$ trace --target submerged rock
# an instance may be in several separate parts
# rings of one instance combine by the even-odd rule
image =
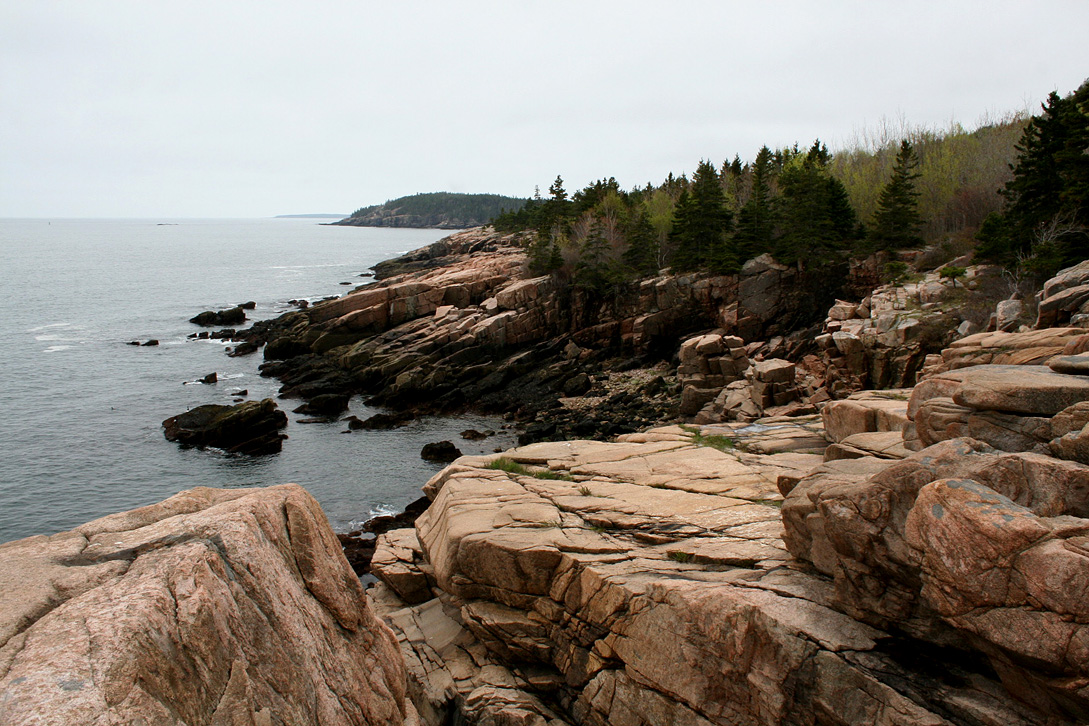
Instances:
[[[184,446],[204,447],[209,446],[219,448],[231,453],[254,455],[277,453],[282,449],[282,441],[287,437],[278,431],[287,425],[287,415],[278,409],[274,401],[270,399],[259,401],[249,401],[233,406],[211,404],[200,406],[177,416],[166,419],[163,423],[165,437]]]

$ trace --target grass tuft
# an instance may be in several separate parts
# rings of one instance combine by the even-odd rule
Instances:
[[[667,556],[672,561],[683,563],[687,563],[692,561],[693,557],[691,553],[679,551],[670,551]]]
[[[733,439],[726,436],[713,434],[709,435],[704,435],[698,427],[687,425],[681,425],[681,428],[692,435],[694,443],[699,446],[705,446],[724,451],[740,448]]]
[[[509,458],[505,457],[500,457],[488,463],[484,468],[503,471],[509,474],[528,476],[546,480],[555,480],[572,481],[571,476],[563,472],[556,472],[547,470],[539,471],[535,471],[531,470],[524,465]]]

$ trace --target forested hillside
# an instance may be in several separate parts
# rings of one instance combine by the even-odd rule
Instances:
[[[946,261],[979,248],[977,258],[1005,264],[1019,279],[1027,274],[1040,278],[1089,254],[1089,216],[1089,82],[1064,98],[1053,92],[1039,115],[1016,114],[969,131],[957,125],[941,131],[907,127],[864,136],[849,149],[831,153],[819,139],[807,148],[759,149],[752,161],[700,162],[691,178],[671,174],[661,183],[623,191],[614,178],[601,179],[569,195],[560,176],[553,181],[545,198],[539,195],[518,210],[498,215],[493,222],[499,231],[535,230],[530,249],[533,272],[550,272],[580,288],[605,295],[619,294],[630,282],[668,265],[676,271],[703,270],[721,274],[735,273],[746,260],[765,253],[830,285],[843,280],[848,258],[881,253],[891,263],[900,250],[935,244]]]
[[[334,224],[352,226],[401,227],[459,229],[482,225],[497,215],[509,210],[519,210],[528,200],[491,194],[467,194],[438,192],[417,194],[388,201],[383,204],[360,208],[344,219]]]

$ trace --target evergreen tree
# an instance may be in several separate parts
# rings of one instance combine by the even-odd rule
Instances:
[[[626,237],[628,245],[622,256],[625,264],[638,276],[652,275],[658,271],[658,236],[650,221],[648,213],[641,208],[634,213],[626,231]]]
[[[714,165],[708,161],[701,161],[693,178],[690,193],[682,193],[682,198],[678,200],[672,237],[675,242],[674,265],[681,270],[690,270],[705,267],[719,273],[735,272],[739,266],[733,241],[726,236],[732,228],[733,218]]]
[[[781,232],[774,245],[776,258],[783,262],[791,263],[805,259],[812,265],[820,265],[833,260],[851,237],[855,227],[855,216],[842,184],[828,173],[828,164],[832,156],[818,139],[804,156],[796,148],[780,153],[784,166],[778,178],[781,194],[778,204],[778,216]]]
[[[771,191],[772,163],[772,151],[765,145],[759,151],[751,169],[751,191],[749,199],[739,212],[737,230],[735,239],[740,259],[747,260],[771,249],[775,223]]]
[[[1042,277],[1053,273],[1058,267],[1075,263],[1089,256],[1089,153],[1089,80],[1074,93],[1064,98],[1053,92],[1049,95],[1041,113],[1030,120],[1017,147],[1019,155],[1013,170],[1013,176],[1002,192],[1007,204],[1002,215],[990,217],[980,229],[978,256],[1010,265],[1028,261]]]
[[[918,159],[912,146],[907,140],[903,140],[896,158],[891,178],[882,190],[870,231],[870,242],[875,248],[883,250],[922,246],[923,241],[919,233],[922,221],[918,211],[918,192],[915,188],[915,181],[919,178]]]

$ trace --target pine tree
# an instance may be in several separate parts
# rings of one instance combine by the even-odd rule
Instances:
[[[919,192],[915,188],[915,182],[920,176],[916,170],[919,162],[912,146],[907,140],[903,140],[896,158],[891,178],[881,191],[870,232],[870,242],[875,248],[883,250],[920,246],[924,243],[919,233],[922,222],[918,209]]]

